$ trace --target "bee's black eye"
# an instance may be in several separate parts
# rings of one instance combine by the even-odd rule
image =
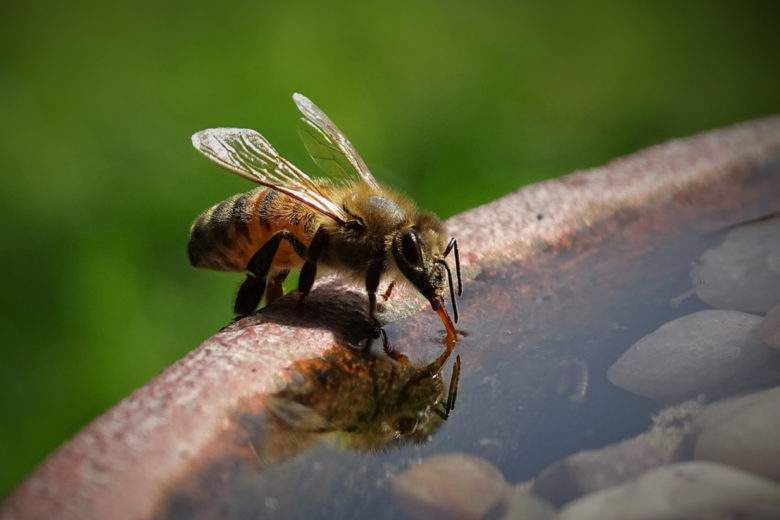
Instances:
[[[419,237],[414,230],[410,230],[402,235],[401,242],[401,248],[404,259],[411,265],[420,265],[422,256]]]

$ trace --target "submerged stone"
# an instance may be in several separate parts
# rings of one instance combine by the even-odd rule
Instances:
[[[666,520],[707,520],[715,518],[749,518],[753,520],[774,520],[780,517],[780,486],[764,478],[724,465],[707,462],[689,462],[661,467],[646,473],[640,477],[627,483],[588,495],[570,504],[562,511],[557,520],[656,520],[662,518]]]
[[[780,293],[780,218],[775,217],[769,220],[738,227],[729,233],[720,245],[703,253],[691,272],[691,278],[699,298],[710,306],[721,309],[729,309],[761,314],[766,313],[773,305],[777,304]]]
[[[527,485],[517,485],[510,489],[506,494],[502,502],[485,517],[485,518],[507,520],[551,520],[556,516],[557,512],[553,506],[541,498],[535,495],[529,490]]]
[[[773,307],[767,314],[762,322],[760,334],[761,339],[766,345],[780,350],[780,304]]]
[[[773,389],[718,403],[714,403],[706,408],[701,419],[701,432],[695,442],[694,458],[724,463],[780,482],[780,386]]]
[[[757,387],[780,381],[780,356],[777,351],[766,347],[758,337],[762,317],[737,311],[705,310],[670,321],[638,341],[608,369],[608,378],[612,383],[636,394],[652,398],[660,402],[672,403],[695,397],[702,393],[711,398],[731,395],[740,390]]]
[[[654,425],[652,429],[631,439],[596,450],[582,451],[565,458],[544,469],[535,479],[531,489],[533,493],[550,501],[559,506],[588,493],[620,484],[632,479],[653,468],[666,464],[683,460],[689,456],[688,439],[693,429],[695,420],[702,407],[697,401],[690,401],[662,411],[654,419]]]
[[[401,506],[410,517],[423,519],[438,518],[478,519],[497,504],[507,490],[507,485],[500,470],[484,458],[462,453],[452,453],[428,457],[419,464],[411,467],[391,480],[391,491]]]

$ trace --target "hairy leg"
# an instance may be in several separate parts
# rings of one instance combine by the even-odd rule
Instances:
[[[251,258],[246,267],[247,277],[240,287],[234,305],[234,312],[238,315],[246,315],[254,311],[261,300],[266,288],[266,279],[275,255],[282,240],[287,240],[296,252],[305,254],[306,248],[290,231],[284,230],[272,236]]]
[[[301,294],[300,302],[302,302],[311,290],[316,276],[317,263],[323,250],[327,248],[329,241],[329,234],[322,226],[317,229],[307,250],[305,258],[305,262],[301,270],[299,277],[298,289]]]
[[[369,317],[378,328],[378,321],[375,315],[376,311],[376,292],[378,288],[380,280],[385,268],[383,259],[377,259],[370,263],[366,273],[366,288],[369,300]]]

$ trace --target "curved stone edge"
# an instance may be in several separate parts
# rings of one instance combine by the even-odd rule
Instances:
[[[3,503],[0,513],[2,519],[33,518],[144,518],[154,513],[171,483],[184,476],[198,461],[199,455],[224,426],[226,412],[236,407],[239,401],[274,389],[274,375],[296,358],[321,354],[335,341],[331,332],[314,328],[293,328],[271,323],[254,323],[250,317],[248,326],[228,328],[208,340],[98,418],[49,457]],[[637,207],[693,189],[710,182],[742,174],[744,168],[780,153],[780,117],[774,116],[655,146],[600,167],[523,188],[493,202],[449,219],[446,225],[458,236],[465,272],[473,275],[482,264],[528,257],[540,242],[552,244],[625,208]],[[416,298],[407,298],[392,307],[409,313],[423,305]]]

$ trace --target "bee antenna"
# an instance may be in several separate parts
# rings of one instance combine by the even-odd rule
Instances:
[[[450,251],[454,249],[455,259],[456,271],[458,286],[458,296],[462,296],[462,284],[460,264],[459,254],[457,242],[456,238],[451,238],[451,239],[442,255],[446,258],[450,252]]]
[[[445,261],[441,259],[437,259],[436,262],[443,266],[447,272],[450,292],[453,310],[453,317],[456,324],[458,321],[458,311],[453,282],[452,273],[449,266]]]

